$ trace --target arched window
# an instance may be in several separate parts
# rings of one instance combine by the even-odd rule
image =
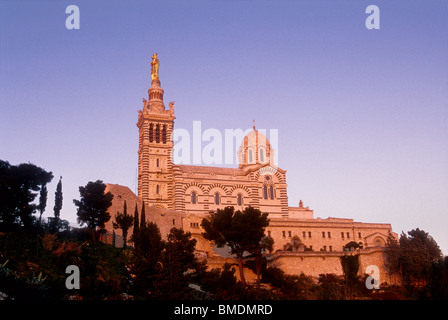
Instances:
[[[191,202],[192,204],[196,204],[197,202],[197,196],[196,192],[193,191],[191,195]]]
[[[167,140],[167,130],[166,125],[163,125],[162,130],[162,143],[165,144],[166,144]]]
[[[263,163],[264,161],[264,154],[263,149],[260,149],[260,153],[259,151],[260,155],[260,162]]]
[[[215,205],[219,205],[220,203],[220,196],[218,192],[217,191],[214,195],[214,199]]]
[[[253,161],[253,153],[251,149],[249,149],[249,163],[252,163]]]
[[[159,194],[159,185],[156,185],[156,194]]]
[[[155,135],[155,139],[156,143],[159,143],[160,141],[160,125],[158,124],[156,124]]]
[[[264,199],[268,199],[268,192],[266,184],[263,188],[263,191]]]
[[[270,186],[270,198],[273,199],[274,199],[274,190],[273,186]]]
[[[242,206],[243,201],[242,196],[243,195],[239,194],[237,196],[237,204],[238,206]]]
[[[159,159],[156,159],[156,166],[159,167]]]
[[[153,142],[154,138],[154,128],[152,122],[149,126],[149,141],[152,142]]]

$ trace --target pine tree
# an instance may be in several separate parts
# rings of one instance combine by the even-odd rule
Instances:
[[[96,242],[97,240],[97,228],[104,228],[106,222],[110,221],[110,213],[107,211],[112,204],[113,195],[109,192],[105,193],[106,186],[100,179],[95,182],[89,182],[85,187],[80,185],[79,190],[81,198],[80,200],[73,199],[74,204],[78,207],[77,214],[77,221],[81,226],[86,225],[90,230],[92,240]]]
[[[240,282],[245,283],[243,267],[243,254],[247,252],[256,254],[261,252],[261,241],[264,235],[264,230],[269,224],[268,214],[249,206],[242,211],[234,211],[234,207],[229,206],[222,209],[218,209],[209,216],[203,219],[201,225],[204,229],[206,233],[202,233],[205,239],[213,241],[220,248],[226,245],[230,247],[231,253],[236,255],[238,261],[238,265],[240,273]]]

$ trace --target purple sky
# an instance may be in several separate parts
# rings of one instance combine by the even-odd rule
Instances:
[[[289,204],[295,207],[300,199],[315,212],[315,217],[347,217],[356,221],[391,223],[394,231],[399,233],[419,227],[432,235],[447,255],[448,251],[448,121],[448,3],[444,1],[366,1],[358,0],[336,1],[138,1],[97,1],[0,1],[0,159],[16,164],[29,161],[52,172],[55,177],[49,187],[49,200],[45,216],[51,216],[58,177],[62,175],[64,200],[62,218],[75,222],[77,213],[72,200],[79,197],[78,187],[98,179],[135,188],[138,144],[137,113],[150,85],[150,62],[152,53],[157,52],[160,60],[160,77],[165,93],[165,103],[176,100],[175,127],[191,130],[194,121],[202,121],[202,129],[248,129],[256,118],[256,128],[279,129],[279,166],[287,171]],[[67,30],[65,7],[74,3],[80,8],[80,30]],[[380,30],[366,30],[366,6],[376,4],[380,9]]]

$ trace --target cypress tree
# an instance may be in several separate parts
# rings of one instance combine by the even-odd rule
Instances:
[[[140,228],[144,228],[146,225],[145,208],[145,204],[143,200],[142,202],[142,206],[141,217]]]
[[[45,182],[41,186],[39,202],[39,204],[38,208],[40,213],[39,220],[39,226],[41,226],[41,221],[43,213],[45,210],[47,202],[47,197],[48,193]]]
[[[55,200],[54,211],[54,215],[56,219],[59,219],[61,208],[62,210],[62,203],[63,199],[62,192],[62,176],[61,176],[57,185],[56,191],[55,194]]]
[[[57,185],[57,186],[55,194],[54,217],[51,227],[52,232],[57,232],[59,228],[60,213],[62,208],[63,201],[62,188],[62,176],[61,176]]]
[[[115,219],[115,222],[113,222],[113,228],[116,229],[121,229],[122,231],[123,243],[123,248],[126,249],[127,247],[127,239],[128,229],[132,226],[134,222],[134,218],[131,216],[127,215],[127,208],[126,201],[125,199],[124,204],[123,213],[117,212]]]
[[[139,216],[137,203],[137,201],[135,205],[134,218],[134,225],[133,234],[134,236],[137,232],[138,234],[139,228]]]

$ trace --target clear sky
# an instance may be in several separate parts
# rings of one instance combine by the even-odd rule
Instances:
[[[138,142],[137,115],[150,85],[150,63],[152,54],[157,51],[160,61],[160,79],[165,92],[165,105],[175,99],[175,127],[191,130],[194,121],[201,121],[202,129],[248,129],[255,118],[257,128],[278,129],[278,165],[287,171],[288,194],[290,206],[297,206],[300,199],[314,211],[315,217],[335,217],[352,218],[356,221],[390,223],[397,234],[418,227],[433,236],[444,252],[448,251],[448,1],[349,0],[258,1],[164,1],[0,1],[0,158],[14,164],[31,162],[53,173],[55,177],[50,185],[46,216],[52,216],[55,190],[59,176],[63,176],[63,218],[75,222],[77,213],[72,201],[79,198],[78,188],[96,179],[128,186],[135,191]],[[67,5],[76,4],[80,10],[80,30],[68,30],[65,25]],[[368,30],[365,25],[367,6],[374,4],[380,8],[380,30]]]

